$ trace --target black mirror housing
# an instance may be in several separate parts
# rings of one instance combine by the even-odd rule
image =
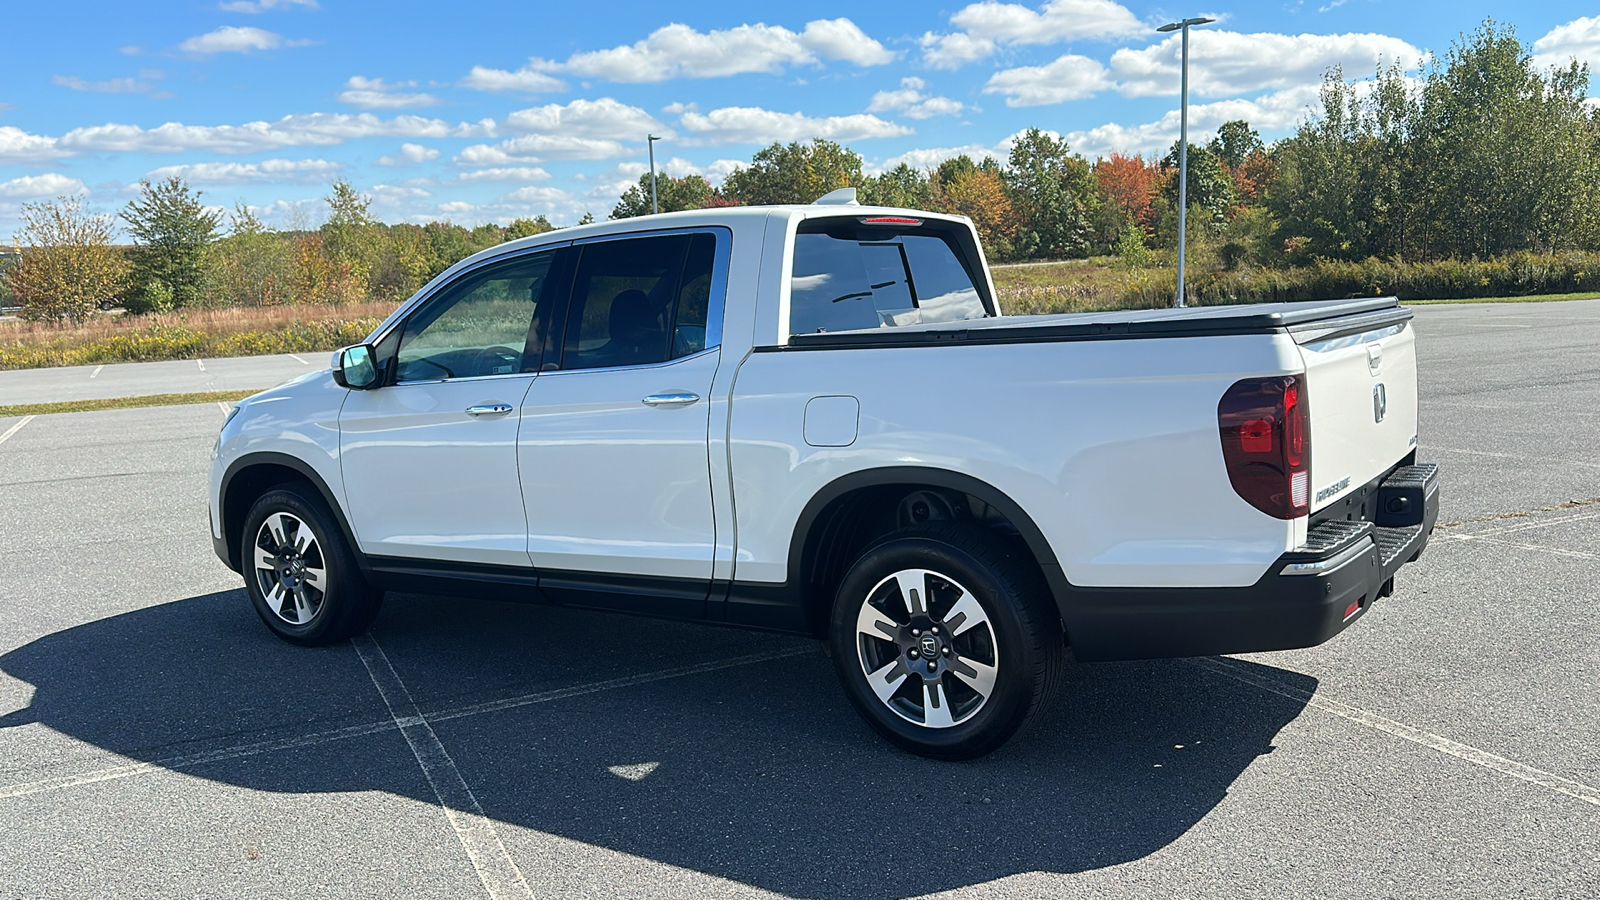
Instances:
[[[344,348],[336,352],[331,370],[334,380],[342,387],[359,390],[371,389],[378,386],[379,376],[373,348],[369,345],[361,344]]]

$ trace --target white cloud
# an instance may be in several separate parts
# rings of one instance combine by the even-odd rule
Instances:
[[[558,224],[569,224],[578,220],[587,209],[575,196],[565,190],[541,186],[528,186],[513,191],[488,204],[477,204],[466,201],[450,201],[438,204],[432,213],[417,218],[424,221],[444,216],[449,220],[468,226],[490,222],[505,225],[517,218],[545,216]]]
[[[1589,64],[1592,73],[1600,69],[1600,16],[1579,18],[1554,28],[1534,42],[1534,63],[1541,66],[1567,66],[1573,58]]]
[[[226,153],[248,153],[290,146],[339,144],[347,140],[374,137],[430,138],[494,136],[495,128],[492,120],[452,125],[441,120],[405,115],[384,119],[372,114],[313,113],[289,115],[273,122],[257,121],[240,125],[192,126],[171,122],[152,128],[116,123],[74,129],[57,139],[47,139],[57,152],[183,152],[202,149]],[[0,157],[6,156],[7,134],[0,127]]]
[[[1267,94],[1254,99],[1235,98],[1215,102],[1190,105],[1189,137],[1192,144],[1205,144],[1223,122],[1242,119],[1262,133],[1283,132],[1294,128],[1319,106],[1320,84],[1306,84]],[[1109,123],[1090,129],[1071,132],[1066,137],[1073,151],[1091,158],[1108,155],[1113,152],[1163,155],[1177,142],[1180,132],[1180,112],[1174,108],[1154,122],[1132,125]]]
[[[847,17],[830,20],[815,20],[807,24],[801,36],[801,42],[810,50],[825,58],[846,61],[859,66],[870,66],[886,64],[894,60],[896,55],[868,36]]]
[[[632,83],[657,82],[675,78],[708,78],[755,72],[778,74],[789,66],[819,63],[823,59],[843,60],[861,66],[880,65],[891,61],[895,56],[848,19],[813,20],[799,33],[783,27],[759,24],[702,32],[678,22],[664,26],[634,44],[573,54],[564,62],[531,58],[528,69],[539,72],[560,71],[582,77]]]
[[[230,12],[250,14],[259,14],[277,8],[286,8],[294,6],[302,6],[309,9],[319,9],[318,0],[226,0],[219,3],[219,9]]]
[[[951,148],[937,148],[915,149],[886,159],[874,164],[864,165],[864,172],[869,175],[878,175],[903,163],[916,170],[923,171],[935,168],[943,161],[965,155],[977,162],[987,158],[994,158],[1004,161],[1009,138],[999,149],[976,144]]]
[[[540,60],[530,59],[529,64],[518,70],[512,71],[476,66],[459,82],[460,87],[489,92],[503,92],[507,91],[534,94],[560,91],[565,89],[565,83],[533,67],[537,63],[544,63]]]
[[[145,175],[152,181],[174,176],[180,177],[192,183],[210,185],[254,183],[322,183],[331,180],[345,167],[342,163],[318,159],[289,160],[285,159],[269,159],[257,163],[215,162],[175,165],[156,168]]]
[[[986,0],[966,6],[951,16],[951,21],[960,31],[945,35],[925,34],[921,40],[925,63],[936,68],[951,69],[987,57],[1001,44],[1043,44],[1085,39],[1128,37],[1151,30],[1125,7],[1111,0],[1051,0],[1037,11],[1019,4]]]
[[[1379,34],[1349,33],[1334,35],[1250,33],[1200,29],[1190,35],[1190,95],[1221,96],[1319,83],[1326,69],[1342,65],[1348,77],[1359,77],[1396,62],[1408,67],[1418,64],[1424,52],[1401,39]],[[1119,81],[1118,88],[1125,96],[1178,95],[1180,87],[1181,38],[1175,36],[1141,49],[1120,48],[1111,57],[1110,68]]]
[[[543,168],[531,166],[521,166],[517,167],[497,167],[459,173],[454,181],[463,183],[543,181],[552,178],[551,174]]]
[[[565,105],[553,104],[511,112],[503,122],[508,129],[519,132],[556,133],[565,136],[582,138],[643,140],[647,134],[664,132],[661,123],[642,109],[624,104],[614,99],[607,97],[592,101],[580,99]]]
[[[939,115],[957,115],[966,107],[958,101],[940,96],[929,96],[922,93],[926,85],[922,79],[914,77],[901,78],[901,89],[874,93],[866,112],[899,112],[911,119],[924,119]]]
[[[568,159],[591,160],[606,159],[624,155],[627,151],[621,143],[614,140],[583,138],[573,136],[534,134],[512,138],[495,145],[475,145],[464,148],[455,159],[458,164],[476,166],[507,166],[522,163],[536,163],[551,159]]]
[[[81,180],[56,173],[46,173],[41,175],[25,176],[0,183],[0,198],[11,200],[34,200],[66,195],[88,194],[88,188]]]
[[[171,97],[171,93],[159,92],[153,81],[161,79],[164,73],[158,71],[148,70],[140,73],[140,78],[126,77],[114,78],[103,81],[90,81],[74,76],[54,75],[51,79],[53,84],[82,92],[113,93],[142,93],[160,97]]]
[[[809,140],[815,137],[839,141],[907,135],[913,133],[911,129],[869,114],[813,118],[800,113],[782,113],[754,107],[726,107],[713,110],[705,114],[687,112],[679,119],[683,127],[694,135],[696,144],[765,143]]]
[[[0,160],[11,161],[31,161],[48,159],[65,155],[57,146],[58,142],[56,138],[31,134],[13,126],[0,126]]]
[[[408,142],[401,145],[399,153],[380,157],[375,161],[377,165],[389,167],[397,167],[413,165],[434,160],[440,156],[440,151],[435,148]]]
[[[368,78],[361,76],[353,76],[347,80],[344,90],[337,96],[341,102],[367,109],[394,109],[432,106],[440,102],[436,96],[423,92],[406,92],[401,89],[415,87],[415,82],[389,83],[380,78]]]
[[[294,45],[298,42],[287,42],[282,35],[258,28],[246,26],[221,26],[213,31],[187,39],[179,45],[179,49],[188,53],[204,55],[227,52],[245,53],[257,50],[271,50],[287,45]]]
[[[995,72],[984,86],[984,93],[998,93],[1005,96],[1007,106],[1020,107],[1059,103],[1089,97],[1113,85],[1106,69],[1096,60],[1072,54],[1067,54],[1044,66],[1021,67]]]

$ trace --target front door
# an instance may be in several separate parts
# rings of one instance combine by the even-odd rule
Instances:
[[[712,231],[580,243],[560,361],[548,361],[524,400],[519,449],[530,558],[539,571],[540,591],[563,602],[692,617],[704,615],[715,541],[708,450],[710,388],[721,356],[715,344],[722,307],[720,267],[725,261],[726,240]]]
[[[537,375],[544,348],[543,309],[557,251],[547,249],[465,271],[422,304],[378,345],[388,384],[376,389],[351,392],[340,415],[341,462],[351,524],[362,550],[369,555],[528,568],[526,525],[517,461],[518,411]]]

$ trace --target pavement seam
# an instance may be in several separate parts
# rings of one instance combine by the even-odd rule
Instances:
[[[1589,468],[1600,469],[1600,464],[1574,460],[1547,458],[1535,458],[1522,455],[1428,445],[1426,448],[1429,453],[1435,452],[1454,453],[1468,455],[1481,456],[1525,462],[1537,462],[1552,463]]]
[[[35,418],[33,414],[24,417],[13,425],[3,433],[0,433],[0,444],[4,443],[11,437]]]
[[[1538,785],[1589,804],[1600,806],[1600,789],[1547,772],[1344,703],[1284,685],[1242,670],[1237,663],[1224,659],[1198,658],[1187,660],[1193,665],[1296,701],[1324,712],[1526,782]]]
[[[532,898],[532,892],[525,878],[453,760],[426,718],[421,715],[411,694],[374,637],[369,633],[352,638],[351,643],[395,723],[405,738],[425,778],[429,783],[486,891],[493,900],[505,898]]]
[[[396,730],[401,727],[392,715],[389,719],[305,735],[253,743],[204,752],[172,756],[148,762],[130,764],[51,778],[0,786],[0,799],[8,799],[81,785],[163,771],[187,769],[243,757],[319,745],[345,739]],[[664,680],[743,666],[815,651],[809,647],[751,654],[734,658],[684,666],[586,684],[534,693],[433,713],[429,719],[434,722],[462,718]]]

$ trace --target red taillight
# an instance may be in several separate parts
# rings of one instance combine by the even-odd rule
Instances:
[[[1242,380],[1230,387],[1218,405],[1218,421],[1225,464],[1234,490],[1255,508],[1281,519],[1292,519],[1309,513],[1309,474],[1310,438],[1304,374]]]

